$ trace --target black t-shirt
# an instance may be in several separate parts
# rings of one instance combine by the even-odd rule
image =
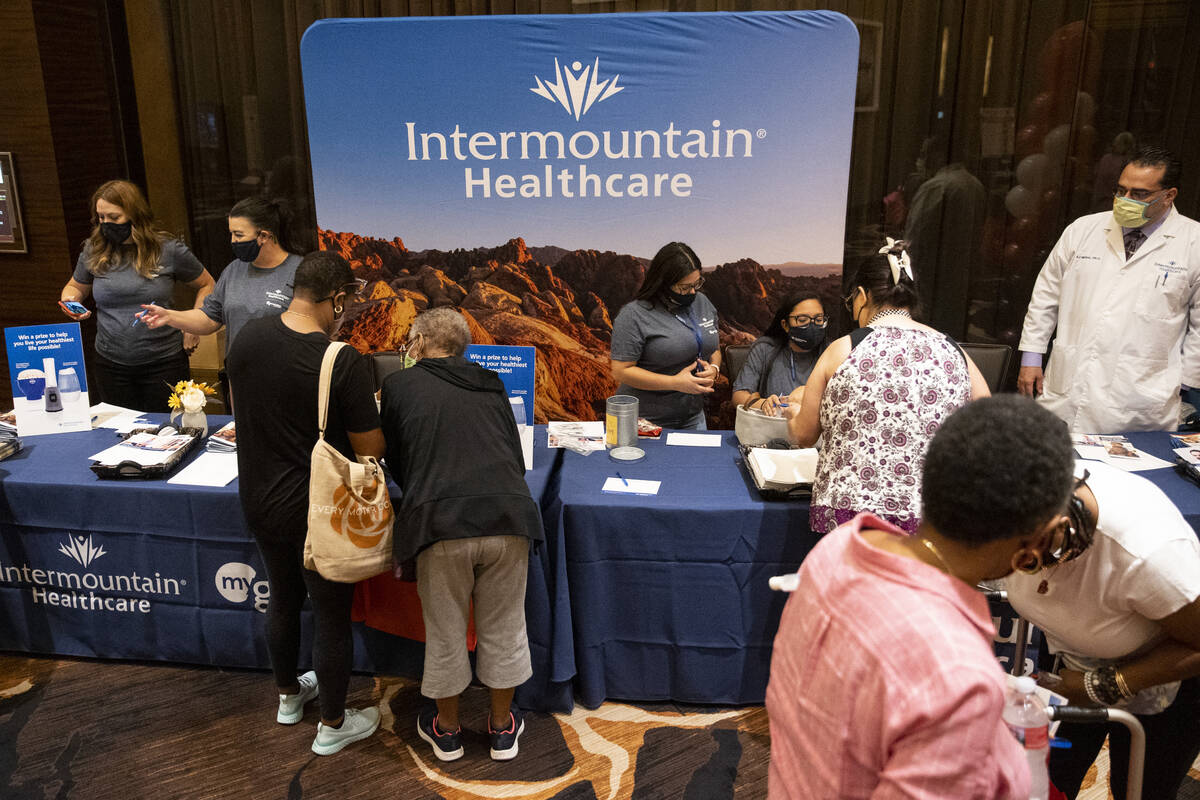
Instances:
[[[321,333],[298,333],[288,328],[278,316],[248,320],[227,354],[226,368],[232,388],[238,443],[239,493],[247,522],[256,535],[302,541],[306,533],[311,450],[318,439],[317,409],[319,373],[328,339]],[[352,347],[344,347],[338,354],[333,371],[325,439],[348,458],[355,458],[346,431],[361,433],[381,427],[373,393],[373,381],[363,359]]]

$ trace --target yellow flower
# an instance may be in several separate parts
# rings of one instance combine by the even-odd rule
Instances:
[[[168,399],[168,403],[169,407],[173,409],[177,409],[181,408],[181,403],[178,394],[171,394]]]
[[[189,381],[179,381],[174,386],[173,390],[176,395],[181,395],[188,387]]]

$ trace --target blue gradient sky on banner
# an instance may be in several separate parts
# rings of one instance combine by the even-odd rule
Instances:
[[[687,240],[709,266],[746,257],[765,264],[788,262],[840,263],[842,251],[858,51],[858,34],[848,18],[832,12],[774,12],[738,14],[633,14],[319,21],[304,34],[302,58],[318,222],[325,229],[389,239],[399,235],[411,250],[487,247],[521,235],[528,244],[611,250],[649,257],[666,241]],[[595,66],[595,101],[576,119],[568,86],[565,105],[530,91],[556,81],[555,61],[573,76]],[[562,133],[566,158],[541,159],[537,139],[526,139],[528,158],[521,159],[521,132]],[[614,152],[622,153],[622,131],[630,132],[629,156],[642,130],[643,157],[610,158],[605,154],[604,131]],[[645,175],[648,197],[629,197],[638,187],[635,175]],[[665,151],[670,137],[676,150],[697,156],[669,158]],[[587,178],[588,197],[579,197],[581,168]],[[621,90],[602,96],[614,75]],[[661,158],[648,157],[657,138]]]

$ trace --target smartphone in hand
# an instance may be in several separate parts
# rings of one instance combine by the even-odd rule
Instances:
[[[86,306],[76,301],[67,300],[67,301],[59,300],[59,306],[70,314],[77,315],[90,313]]]

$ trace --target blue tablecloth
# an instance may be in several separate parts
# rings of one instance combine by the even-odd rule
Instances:
[[[761,500],[742,467],[733,432],[720,432],[721,446],[712,448],[666,446],[665,439],[640,441],[647,457],[640,463],[619,465],[600,452],[586,456],[565,452],[558,486],[559,520],[564,542],[574,627],[577,690],[583,703],[594,707],[607,698],[737,704],[762,702],[768,677],[772,643],[786,595],[769,591],[769,576],[795,571],[816,540],[809,528],[807,503]],[[660,492],[653,498],[601,493],[602,484],[619,470],[625,478],[661,480]]]
[[[531,561],[525,608],[535,675],[517,694],[527,708],[570,710],[573,686],[588,707],[610,698],[740,704],[763,702],[772,643],[786,596],[767,589],[767,577],[795,570],[814,543],[805,502],[763,501],[750,483],[730,432],[722,432],[720,448],[667,447],[664,440],[642,440],[647,456],[642,463],[618,465],[601,452],[586,456],[547,449],[544,426],[535,436],[535,465],[526,480],[542,507],[548,540]],[[27,438],[25,452],[0,463],[0,650],[255,667],[267,666],[263,613],[270,594],[257,550],[243,529],[236,484],[214,489],[150,481],[101,481],[88,468],[88,456],[117,441],[111,430]],[[356,669],[416,675],[420,670],[421,646],[356,624]],[[1200,489],[1170,468],[1140,473],[1165,491],[1195,528],[1200,528]],[[646,497],[601,493],[601,485],[619,470],[625,477],[663,481],[658,496]],[[1172,460],[1167,433],[1135,433],[1129,437],[1138,449]]]
[[[111,429],[96,431],[24,438],[25,451],[0,463],[0,649],[37,653],[252,667],[269,666],[265,643],[265,610],[270,591],[257,549],[243,526],[236,481],[223,488],[171,485],[164,480],[102,480],[89,470],[89,456],[119,441]],[[565,592],[565,567],[549,555],[557,549],[547,546],[531,563],[526,601],[529,635],[535,673],[518,698],[528,708],[570,710],[573,666],[568,617],[562,620],[566,633],[556,632],[554,593]],[[360,670],[420,674],[422,646],[356,624],[355,667]],[[534,469],[526,475],[534,498],[544,503],[558,464],[558,452],[546,450],[544,427],[536,437]],[[311,625],[305,625],[304,653],[310,652]],[[210,417],[213,431],[229,418]]]

